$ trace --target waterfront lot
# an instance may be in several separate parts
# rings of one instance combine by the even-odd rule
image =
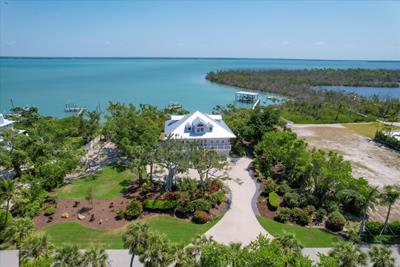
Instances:
[[[400,183],[400,153],[394,151],[375,143],[368,136],[374,130],[371,130],[372,126],[367,126],[363,124],[358,125],[354,124],[344,126],[341,124],[294,124],[290,126],[300,137],[305,138],[312,147],[335,151],[343,155],[344,159],[350,161],[353,168],[353,175],[356,177],[363,177],[367,179],[371,185],[383,187],[385,185]],[[370,214],[372,220],[379,220],[383,221],[386,211],[386,207],[377,207],[377,210]],[[391,220],[400,219],[400,203],[397,203],[392,210]]]

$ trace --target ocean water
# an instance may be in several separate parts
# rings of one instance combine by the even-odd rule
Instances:
[[[400,89],[399,87],[395,88],[373,87],[361,87],[341,86],[319,86],[321,87],[316,87],[317,90],[320,89],[332,90],[337,91],[342,91],[350,93],[355,93],[357,94],[368,98],[374,95],[378,96],[381,99],[396,98],[400,99]]]
[[[91,110],[99,106],[102,110],[106,109],[109,101],[138,104],[143,103],[155,105],[161,108],[172,102],[177,102],[190,111],[198,110],[209,113],[216,104],[225,105],[234,101],[235,88],[213,84],[204,79],[208,71],[212,71],[236,69],[287,69],[310,68],[345,68],[400,69],[400,61],[387,62],[383,61],[351,61],[264,59],[150,59],[131,58],[129,59],[79,58],[25,59],[9,58],[0,58],[0,112],[7,112],[11,106],[11,98],[15,106],[37,106],[42,114],[57,116],[65,116],[64,107],[66,103],[73,103],[84,106]]]

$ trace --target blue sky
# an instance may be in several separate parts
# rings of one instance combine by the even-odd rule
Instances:
[[[400,60],[400,1],[225,1],[100,1],[40,1],[36,0],[24,1],[0,0],[0,56],[75,56],[188,57],[235,57],[280,58],[349,59],[367,59]]]

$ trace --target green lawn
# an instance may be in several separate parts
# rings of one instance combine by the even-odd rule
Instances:
[[[72,183],[62,187],[58,194],[58,198],[72,198],[81,199],[85,198],[89,187],[92,187],[93,193],[93,198],[98,200],[107,199],[111,199],[120,196],[122,191],[125,187],[128,181],[132,180],[135,176],[131,171],[127,170],[121,169],[117,167],[108,166],[99,172],[89,176],[75,180]]]
[[[57,246],[69,244],[75,244],[82,248],[86,248],[94,245],[98,245],[108,249],[119,249],[123,248],[122,238],[121,238],[124,228],[113,230],[100,230],[86,227],[76,222],[66,222],[49,226],[43,230],[47,234],[48,234],[52,242]],[[178,219],[168,216],[159,216],[147,219],[146,220],[151,228],[164,234],[172,241],[183,245],[187,244],[196,236],[204,233],[214,225],[220,219],[219,217],[208,223],[201,225]]]
[[[151,228],[165,234],[171,241],[184,245],[189,244],[192,239],[199,235],[204,233],[218,222],[221,217],[217,217],[212,221],[205,224],[196,224],[168,216],[159,216],[147,220],[147,222]]]
[[[378,125],[375,123],[350,123],[348,124],[343,124],[345,127],[367,137],[374,138],[375,134],[378,129]],[[397,130],[400,127],[393,127],[393,129]]]
[[[280,223],[275,221],[261,216],[256,216],[259,222],[268,232],[274,236],[279,236],[285,233],[293,233],[301,244],[305,247],[330,247],[337,241],[338,237],[335,235],[325,231],[321,229],[312,228],[308,228],[304,227]]]
[[[121,235],[123,230],[100,230],[86,227],[76,222],[65,222],[52,225],[44,229],[44,231],[49,237],[52,242],[57,246],[72,244],[79,246],[81,248],[86,248],[95,245],[101,246],[108,249],[115,248],[115,249],[124,247],[123,246]]]

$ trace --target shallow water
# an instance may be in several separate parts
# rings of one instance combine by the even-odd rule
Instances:
[[[84,58],[78,59],[74,58],[68,59],[63,58],[51,59],[22,59],[0,58],[0,112],[6,112],[11,106],[11,98],[14,105],[23,106],[28,105],[37,106],[42,114],[57,116],[64,116],[64,104],[69,103],[85,106],[89,109],[94,109],[99,105],[103,111],[107,106],[109,101],[116,101],[136,104],[145,103],[164,107],[172,102],[178,102],[191,111],[198,110],[209,113],[216,104],[225,105],[233,102],[236,89],[230,87],[213,84],[204,79],[208,71],[235,69],[287,69],[310,68],[377,68],[400,69],[400,62],[341,61],[266,59],[108,59],[101,58],[93,59]],[[266,101],[265,95],[262,100]]]

